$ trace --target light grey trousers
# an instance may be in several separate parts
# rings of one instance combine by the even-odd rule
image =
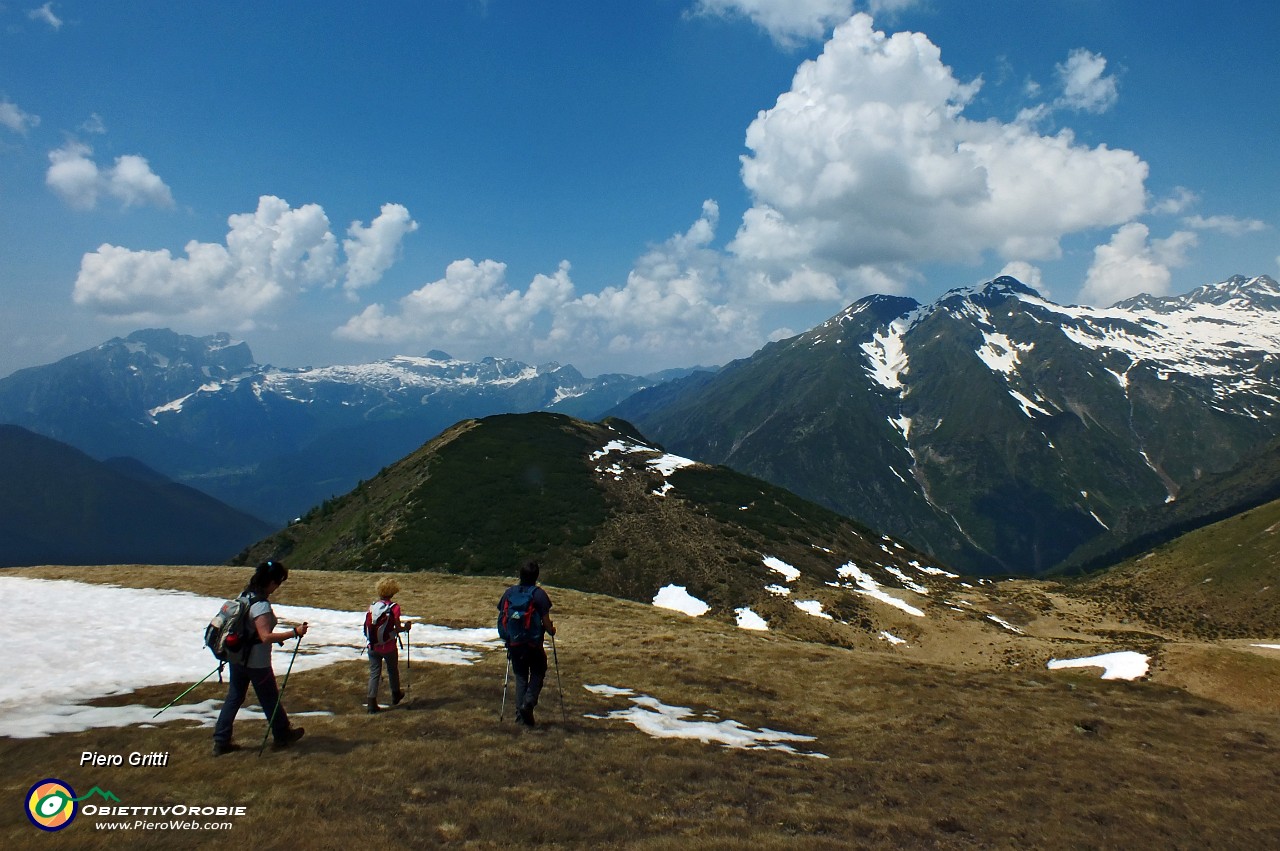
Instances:
[[[387,665],[389,683],[392,697],[401,691],[400,686],[398,666],[398,650],[393,648],[389,653],[379,654],[371,648],[368,652],[369,660],[369,676],[367,700],[371,704],[376,703],[381,677],[381,673],[384,659]]]

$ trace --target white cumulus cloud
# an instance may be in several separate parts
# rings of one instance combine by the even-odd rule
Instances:
[[[396,260],[403,237],[418,229],[418,223],[412,219],[407,208],[399,204],[383,204],[379,216],[366,226],[354,221],[348,228],[348,238],[342,242],[347,259],[345,287],[352,291],[377,283]]]
[[[699,219],[687,230],[652,248],[639,258],[623,286],[586,294],[563,307],[557,316],[549,343],[557,346],[570,345],[587,352],[595,348],[617,354],[634,352],[655,355],[681,350],[690,359],[721,356],[724,352],[740,347],[742,341],[755,337],[756,319],[751,312],[732,303],[722,254],[710,247],[718,225],[719,209],[713,201],[706,201]]]
[[[24,135],[31,129],[39,125],[40,117],[23,111],[17,104],[7,99],[0,100],[0,125],[13,132]]]
[[[537,275],[524,292],[511,288],[506,279],[506,264],[488,259],[477,262],[468,258],[449,263],[443,278],[429,283],[401,299],[396,310],[389,310],[380,304],[372,304],[334,332],[337,337],[350,340],[392,342],[426,341],[439,347],[461,343],[502,343],[509,349],[514,338],[529,339],[535,319],[572,298],[573,287],[567,262],[562,263],[553,275]]]
[[[1159,296],[1168,294],[1171,280],[1171,269],[1186,264],[1186,252],[1197,244],[1197,236],[1189,231],[1177,231],[1164,239],[1150,239],[1150,230],[1145,224],[1135,222],[1124,225],[1114,233],[1109,243],[1095,248],[1094,259],[1078,298],[1081,303],[1099,306],[1107,306],[1119,300],[1143,293]]]
[[[1191,190],[1185,187],[1179,186],[1174,188],[1169,195],[1154,202],[1151,206],[1150,211],[1155,214],[1173,215],[1181,214],[1196,204],[1199,200],[1199,196]]]
[[[1043,281],[1042,270],[1038,267],[1024,261],[1011,261],[1003,267],[997,276],[1010,276],[1029,286],[1047,298],[1051,297]]]
[[[802,63],[789,90],[748,128],[741,175],[754,200],[729,248],[739,260],[767,277],[780,301],[792,296],[790,280],[804,291],[831,291],[814,283],[823,279],[838,282],[846,298],[858,296],[869,271],[897,279],[921,262],[978,262],[987,251],[1025,262],[1058,257],[1064,235],[1128,222],[1145,208],[1147,165],[1131,151],[1079,145],[1069,129],[1042,136],[1027,122],[973,121],[963,115],[980,82],[962,83],[942,61],[940,50],[922,33],[885,34],[874,29],[871,17],[859,13],[836,29],[819,58]]]
[[[698,0],[693,10],[697,13],[729,17],[737,15],[747,18],[764,30],[777,42],[785,46],[793,45],[799,41],[822,38],[832,26],[847,19],[853,12],[854,6],[853,0]]]
[[[50,166],[46,174],[46,184],[67,203],[75,209],[88,210],[96,207],[99,197],[105,195],[114,197],[126,207],[150,204],[161,207],[172,207],[174,203],[170,188],[153,172],[146,158],[136,155],[119,156],[112,167],[102,169],[92,159],[93,150],[81,142],[69,141],[64,146],[49,153]]]
[[[1105,112],[1115,104],[1118,98],[1118,88],[1116,78],[1105,74],[1107,60],[1102,56],[1082,48],[1071,51],[1066,62],[1055,66],[1062,89],[1062,94],[1059,100],[1060,105],[1082,111],[1099,114]]]
[[[323,208],[313,203],[294,208],[275,196],[261,196],[256,211],[229,216],[225,244],[188,241],[184,256],[174,257],[168,250],[138,251],[107,244],[83,256],[73,292],[74,302],[101,314],[139,320],[190,318],[233,323],[238,328],[251,327],[258,315],[277,308],[305,290],[338,285],[344,274],[338,244]],[[349,241],[366,282],[385,271],[400,236],[409,231],[407,210],[389,204],[367,229],[357,222],[351,226],[359,236]]]
[[[800,42],[821,39],[835,26],[847,20],[854,12],[857,5],[853,0],[696,0],[692,13],[725,17],[745,17],[765,31],[775,42],[784,47],[794,47]],[[873,15],[885,14],[890,16],[914,6],[921,4],[922,0],[866,0],[862,5]]]
[[[391,343],[416,342],[474,356],[499,348],[522,357],[538,357],[548,354],[580,364],[599,363],[634,353],[647,354],[669,366],[747,352],[759,341],[754,314],[729,304],[729,288],[723,271],[724,255],[710,247],[720,215],[717,205],[709,200],[691,228],[651,248],[636,261],[624,284],[592,293],[576,294],[568,263],[563,261],[553,275],[538,274],[523,290],[508,281],[506,265],[497,261],[465,259],[450,263],[443,278],[427,283],[392,305],[372,304],[333,332],[343,340]]]

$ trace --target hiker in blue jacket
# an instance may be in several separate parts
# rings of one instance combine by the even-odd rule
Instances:
[[[550,615],[552,604],[546,592],[537,585],[540,569],[538,562],[529,559],[520,565],[519,584],[506,589],[498,603],[498,631],[506,646],[511,667],[516,676],[516,720],[521,726],[535,727],[534,711],[545,680],[548,664],[547,656],[543,645],[544,633],[557,634]]]
[[[278,621],[268,598],[287,580],[288,571],[282,562],[270,560],[260,564],[241,595],[251,600],[249,613],[254,625],[255,640],[245,664],[229,663],[229,689],[213,733],[213,756],[219,756],[241,748],[232,741],[234,720],[246,697],[251,683],[263,712],[271,724],[275,747],[288,747],[303,736],[303,727],[292,727],[283,707],[278,707],[279,691],[272,667],[271,644],[285,642],[305,635],[308,630],[307,623],[276,632]]]

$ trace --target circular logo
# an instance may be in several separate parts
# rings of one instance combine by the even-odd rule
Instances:
[[[28,792],[26,806],[28,818],[37,827],[46,831],[58,831],[69,825],[77,813],[76,795],[69,785],[59,780],[50,777],[37,783]]]

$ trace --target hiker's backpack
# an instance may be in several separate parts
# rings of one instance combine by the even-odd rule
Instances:
[[[497,627],[500,636],[507,645],[536,645],[542,641],[544,633],[543,619],[535,604],[536,585],[518,585],[511,588],[503,598],[499,614]]]
[[[374,602],[366,613],[364,627],[364,634],[370,646],[375,647],[387,644],[395,639],[396,610],[396,604],[381,599]]]
[[[247,662],[249,652],[253,645],[260,643],[250,610],[257,600],[253,594],[244,594],[224,602],[205,630],[205,644],[219,661],[243,665]]]

